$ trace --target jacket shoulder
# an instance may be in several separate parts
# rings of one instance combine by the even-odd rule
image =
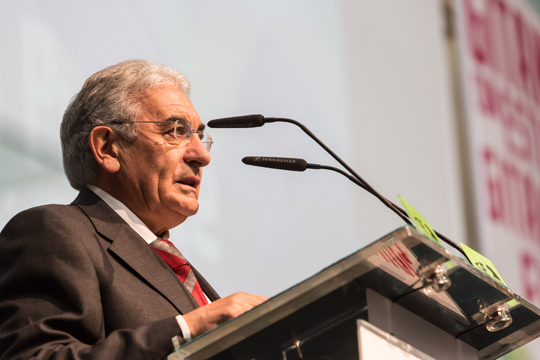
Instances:
[[[45,205],[37,207],[31,208],[23,211],[14,216],[6,225],[0,234],[0,238],[12,235],[18,235],[30,232],[38,236],[44,231],[48,229],[53,230],[68,229],[72,227],[76,224],[80,226],[86,223],[91,227],[91,223],[84,213],[77,206],[71,205]]]

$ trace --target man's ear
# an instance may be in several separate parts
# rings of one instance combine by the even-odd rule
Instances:
[[[111,128],[104,126],[97,126],[90,132],[89,141],[90,147],[95,158],[99,165],[108,173],[115,173],[119,171],[120,167],[120,163],[118,159],[119,152],[118,141],[118,137]]]

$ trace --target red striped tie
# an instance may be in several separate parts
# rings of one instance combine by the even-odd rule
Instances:
[[[175,246],[170,241],[162,239],[157,239],[150,244],[161,258],[162,258],[178,277],[187,288],[200,306],[204,306],[208,303],[204,294],[189,263]]]

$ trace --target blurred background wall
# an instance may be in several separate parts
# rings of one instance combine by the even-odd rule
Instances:
[[[464,170],[460,155],[460,136],[452,94],[442,1],[429,0],[253,1],[116,0],[84,2],[61,0],[0,0],[0,227],[19,211],[40,204],[72,202],[76,195],[63,174],[58,130],[65,107],[89,75],[108,66],[134,57],[174,66],[192,81],[192,101],[205,122],[213,118],[256,113],[293,118],[305,124],[387,198],[397,202],[396,194],[401,194],[441,232],[456,241],[470,242],[468,216],[472,210],[465,205],[462,177]],[[272,296],[404,224],[373,197],[335,173],[316,171],[295,173],[248,167],[240,162],[243,156],[258,155],[296,157],[315,163],[335,165],[333,160],[297,128],[286,124],[270,124],[258,129],[210,130],[215,142],[212,152],[212,164],[205,170],[198,214],[171,232],[173,241],[223,296],[240,290]],[[516,289],[522,286],[513,280],[507,285]]]

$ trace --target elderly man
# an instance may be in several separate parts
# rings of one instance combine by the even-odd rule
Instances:
[[[91,76],[66,110],[61,127],[61,138],[65,171],[71,185],[81,193],[71,205],[48,205],[27,210],[14,217],[0,233],[0,359],[162,359],[172,350],[171,338],[178,336],[186,342],[264,301],[264,297],[241,293],[221,299],[206,281],[185,259],[168,239],[169,231],[197,212],[199,191],[203,167],[209,164],[212,141],[189,99],[189,83],[184,76],[171,68],[133,59],[105,69]]]

